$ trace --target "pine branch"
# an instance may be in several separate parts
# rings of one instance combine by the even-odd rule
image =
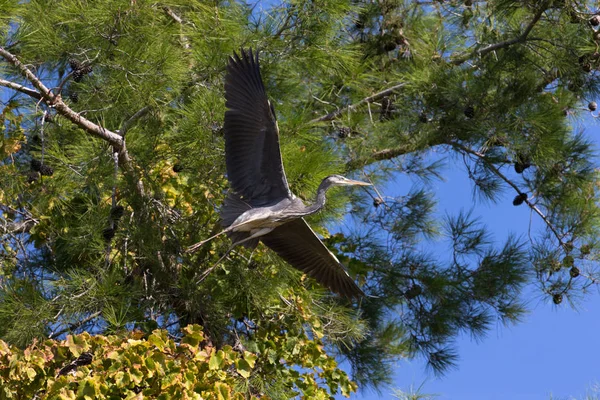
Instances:
[[[543,13],[546,9],[547,3],[544,3],[536,13],[533,18],[520,35],[515,38],[501,42],[488,45],[481,48],[477,48],[469,54],[459,57],[450,61],[455,65],[459,65],[475,57],[482,57],[493,51],[509,47],[515,44],[526,42],[527,37],[535,25],[540,19]]]
[[[351,160],[346,165],[346,171],[352,171],[358,169],[379,161],[391,160],[395,158],[418,150],[414,144],[406,144],[406,143],[397,147],[384,149],[377,151],[375,151],[370,155]],[[425,148],[437,146],[446,143],[441,139],[433,138],[430,142],[426,143]]]
[[[98,317],[101,313],[101,311],[96,311],[85,318],[75,323],[71,324],[67,327],[56,332],[53,332],[47,337],[51,339],[59,336],[63,334],[74,330],[80,327],[94,319]]]
[[[356,103],[337,110],[321,117],[311,120],[310,123],[316,123],[321,122],[330,121],[336,118],[345,112],[349,112],[353,111],[357,108],[365,104],[371,103],[379,99],[389,95],[395,91],[405,86],[407,83],[401,83],[384,90],[380,92],[374,94],[361,100]]]
[[[42,101],[50,107],[55,109],[57,113],[63,116],[88,133],[104,140],[111,144],[115,152],[119,153],[119,165],[125,172],[132,176],[137,175],[129,154],[127,151],[124,139],[120,135],[92,122],[70,108],[62,99],[60,94],[56,95],[42,83],[40,79],[15,56],[0,46],[0,55],[21,72],[26,78],[38,91]],[[140,196],[145,197],[145,193],[143,183],[136,177],[136,188]],[[40,99],[32,93],[28,94],[33,98]]]
[[[0,226],[0,230],[2,235],[14,234],[27,233],[36,225],[40,222],[32,218],[28,218],[22,221],[18,221],[4,224],[3,226]]]
[[[482,160],[490,170],[516,191],[520,195],[524,195],[517,185],[508,178],[494,165],[489,161],[485,155],[457,142],[448,142],[448,144],[462,151],[472,155]],[[557,239],[561,247],[565,247],[566,246],[561,236],[543,212],[534,204],[528,199],[524,199],[524,201],[546,224]]]
[[[42,99],[42,97],[40,93],[32,89],[14,82],[9,81],[2,79],[0,79],[0,86],[8,87],[9,88],[20,92],[25,94],[38,100]]]
[[[150,110],[150,106],[146,106],[144,107],[138,111],[126,121],[125,121],[121,127],[122,128],[117,131],[124,139],[126,133],[136,121],[147,114]]]
[[[401,146],[394,148],[377,151],[368,156],[352,160],[347,163],[347,170],[350,171],[360,168],[378,161],[389,160],[408,153],[414,151],[414,146],[408,145],[401,145]]]

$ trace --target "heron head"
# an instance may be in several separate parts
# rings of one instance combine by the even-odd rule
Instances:
[[[355,185],[362,186],[371,186],[371,184],[369,183],[356,180],[349,179],[343,176],[339,175],[331,175],[326,178],[325,181],[326,182],[331,186],[351,186]]]

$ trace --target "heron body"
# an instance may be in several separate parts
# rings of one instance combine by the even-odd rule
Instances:
[[[350,277],[334,254],[329,251],[303,218],[320,210],[326,203],[325,192],[332,186],[371,185],[364,182],[352,180],[339,175],[328,176],[320,183],[314,203],[307,205],[290,191],[283,167],[279,144],[279,133],[273,106],[268,100],[261,77],[258,56],[243,48],[239,57],[236,53],[229,61],[225,81],[226,112],[224,122],[225,148],[227,175],[231,188],[220,211],[223,231],[189,248],[191,252],[209,240],[224,233],[230,237],[234,246],[239,245],[254,248],[261,241],[277,253],[292,266],[304,272],[334,292],[350,298],[357,298],[363,295],[362,291]]]

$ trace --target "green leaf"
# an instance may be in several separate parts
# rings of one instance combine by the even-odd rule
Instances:
[[[235,361],[236,367],[236,369],[239,374],[246,379],[250,377],[252,370],[252,366],[244,359],[239,359]]]

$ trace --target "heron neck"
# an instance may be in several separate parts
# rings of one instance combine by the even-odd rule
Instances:
[[[308,214],[312,214],[317,212],[322,209],[325,205],[326,201],[326,191],[329,189],[330,185],[325,179],[320,185],[317,191],[317,196],[316,194],[315,201],[311,205],[307,207]]]

